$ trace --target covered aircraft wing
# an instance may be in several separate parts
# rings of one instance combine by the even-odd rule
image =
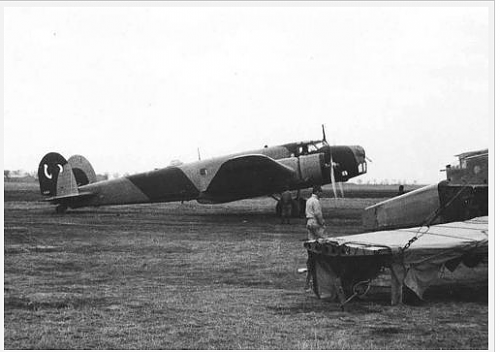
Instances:
[[[403,283],[421,298],[424,292],[438,276],[439,272],[445,267],[452,271],[462,262],[467,266],[475,266],[488,255],[488,215],[469,220],[435,225],[387,231],[380,231],[349,236],[335,237],[305,242],[305,247],[314,254],[318,284],[318,289],[326,292],[330,290],[332,271],[349,275],[353,283],[368,279],[373,279],[382,267],[389,267],[396,278],[396,282]]]
[[[351,248],[354,255],[357,248],[383,248],[390,249],[391,253],[396,254],[402,251],[409,241],[414,239],[407,249],[404,250],[404,260],[408,263],[417,263],[426,261],[443,262],[461,255],[468,250],[481,251],[487,252],[488,246],[488,217],[484,216],[465,221],[440,224],[427,227],[426,226],[395,230],[374,232],[342,237],[330,238],[325,240],[328,242],[332,241],[338,245]]]
[[[215,200],[220,201],[232,200],[250,197],[262,194],[267,192],[274,193],[278,190],[286,188],[287,184],[296,176],[294,170],[264,155],[245,155],[230,159],[222,164],[210,183],[205,192],[207,196]]]

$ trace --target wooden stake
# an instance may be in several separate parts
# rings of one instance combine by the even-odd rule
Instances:
[[[393,263],[390,268],[391,274],[391,305],[398,305],[402,304],[403,298],[403,283],[404,275],[398,276],[398,272],[404,273],[404,268],[399,264]]]

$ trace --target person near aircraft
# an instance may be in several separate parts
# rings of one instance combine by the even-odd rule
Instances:
[[[290,221],[292,214],[293,203],[292,194],[288,187],[287,188],[282,194],[281,197],[281,223],[283,224],[287,223],[288,224],[292,223]]]
[[[322,210],[321,205],[319,199],[321,197],[322,191],[321,186],[314,186],[312,196],[307,200],[305,209],[306,223],[306,228],[308,232],[308,240],[315,240],[319,238],[322,238],[325,230],[325,222],[322,214]]]
[[[322,213],[321,205],[319,199],[321,196],[322,190],[320,186],[314,186],[312,196],[307,200],[305,209],[306,223],[306,228],[308,232],[308,240],[316,240],[323,237],[326,226]],[[305,286],[305,290],[309,292],[312,277],[313,261],[310,253],[308,251],[307,270],[307,274]]]
[[[406,192],[405,193],[404,187],[403,185],[399,185],[398,192],[398,196],[401,195],[405,194]]]

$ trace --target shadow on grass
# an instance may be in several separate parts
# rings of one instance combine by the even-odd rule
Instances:
[[[488,305],[488,283],[487,282],[463,283],[451,283],[432,286],[427,290],[424,296],[424,301],[418,300],[418,302],[405,300],[405,306],[412,306],[429,307],[437,303],[478,303],[482,305]],[[297,300],[298,294],[294,294],[284,301],[290,300],[295,301],[288,304],[273,306],[266,306],[266,308],[275,312],[281,315],[291,315],[314,312],[316,313],[343,312],[338,300],[319,299],[310,294],[299,301]],[[344,307],[344,312],[351,314],[360,314],[381,313],[389,307],[391,307],[390,300],[390,287],[384,289],[380,289],[364,298],[355,298]],[[392,334],[404,332],[397,329],[388,328],[387,331],[382,328],[374,328],[374,333],[387,334]]]
[[[388,326],[390,327],[386,327],[380,326],[382,327],[370,327],[370,334],[375,335],[379,337],[386,335],[391,335],[401,333],[406,333],[405,329],[398,327],[394,327]]]
[[[342,309],[342,308],[337,300],[320,300],[312,296],[306,296],[299,301],[298,300],[287,305],[266,306],[266,308],[280,315],[292,315],[312,313],[333,313],[339,317],[348,316],[353,314],[362,315],[373,313],[381,313],[385,308],[383,305],[375,304],[368,302],[356,301],[352,301]]]
[[[468,283],[450,283],[433,286],[426,291],[424,295],[425,302],[473,302],[488,305],[488,281],[484,281]]]
[[[35,311],[47,309],[66,309],[70,308],[75,309],[86,307],[94,307],[105,306],[106,300],[105,298],[70,298],[72,297],[62,298],[53,297],[42,300],[33,300],[26,297],[17,297],[13,296],[9,297],[7,295],[4,299],[4,310],[9,310],[18,309],[31,311]]]

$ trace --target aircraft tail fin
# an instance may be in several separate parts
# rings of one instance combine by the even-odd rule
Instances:
[[[40,162],[38,170],[38,175],[41,194],[45,196],[56,197],[67,196],[73,194],[78,194],[78,186],[84,185],[96,182],[96,175],[94,170],[90,163],[83,156],[77,155],[71,156],[68,161],[59,153],[52,152],[45,155]]]
[[[88,160],[84,157],[80,155],[74,155],[69,158],[68,162],[72,169],[73,174],[75,178],[78,187],[86,184],[95,183],[97,179],[95,172],[92,166]]]
[[[45,196],[57,196],[57,183],[59,175],[63,170],[65,165],[68,164],[67,160],[59,153],[52,152],[45,155],[40,162],[38,169],[38,176],[41,194]]]
[[[70,163],[63,166],[63,170],[59,174],[57,178],[56,189],[56,197],[75,195],[79,194],[78,193],[78,188],[76,179],[73,173],[73,169]]]
[[[63,204],[73,207],[75,203],[86,199],[95,196],[95,194],[91,192],[80,192],[78,189],[77,181],[71,165],[72,164],[68,163],[63,167],[63,171],[59,173],[56,185],[56,190],[57,194],[54,196],[46,198],[45,200],[54,204]]]

